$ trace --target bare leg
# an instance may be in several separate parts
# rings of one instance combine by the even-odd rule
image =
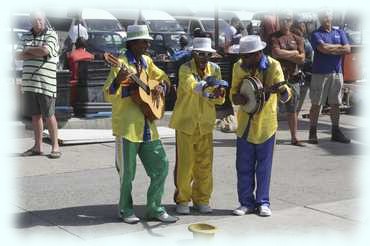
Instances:
[[[46,122],[47,122],[48,129],[52,144],[52,151],[59,151],[58,136],[58,129],[57,122],[54,114],[52,117],[46,118]]]
[[[314,127],[316,128],[317,126],[321,106],[319,105],[312,105],[310,111],[310,124],[311,128]]]
[[[314,103],[311,107],[309,117],[310,115],[310,124],[309,137],[308,141],[312,144],[318,144],[317,131],[317,127],[318,119],[320,112],[321,106],[319,105],[314,105]]]
[[[297,131],[297,115],[296,113],[292,113],[288,112],[287,115],[288,119],[288,123],[291,135],[291,137],[292,141],[298,140],[297,139],[296,135]]]
[[[340,116],[339,105],[337,104],[334,104],[330,105],[330,116],[332,124],[332,126],[339,126],[339,120]]]
[[[43,125],[42,116],[40,115],[36,115],[32,116],[32,123],[34,134],[35,139],[34,150],[40,152],[42,152],[42,137]]]

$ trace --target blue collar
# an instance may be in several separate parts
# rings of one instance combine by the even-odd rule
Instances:
[[[320,32],[330,33],[334,31],[335,31],[339,30],[337,28],[333,28],[333,26],[331,27],[331,31],[329,32],[325,30],[321,25],[318,29]]]
[[[137,64],[136,58],[135,57],[131,51],[130,50],[126,50],[125,54],[127,58],[129,64]],[[139,62],[139,64],[142,66],[146,69],[147,68],[147,64],[144,58],[143,57],[142,55]]]
[[[263,54],[260,60],[258,65],[258,69],[262,71],[263,72],[267,70],[269,66],[269,62],[267,56],[264,54]],[[244,68],[248,69],[252,68],[252,66],[241,66]]]

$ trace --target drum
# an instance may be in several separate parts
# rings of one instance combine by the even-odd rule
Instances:
[[[252,114],[260,112],[265,102],[265,94],[262,82],[257,78],[255,77],[247,77],[240,83],[242,83],[240,89],[240,94],[248,98],[248,102],[244,105],[240,105],[240,108],[244,111],[250,114]]]

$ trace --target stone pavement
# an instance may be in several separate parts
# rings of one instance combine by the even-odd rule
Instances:
[[[16,148],[11,159],[14,163],[16,187],[13,192],[17,195],[13,213],[15,220],[13,227],[17,236],[28,240],[43,235],[54,235],[61,239],[71,239],[75,241],[102,242],[106,240],[119,240],[123,243],[133,240],[149,240],[164,239],[174,242],[192,243],[193,235],[186,229],[189,224],[199,222],[206,222],[219,228],[215,238],[219,243],[224,238],[237,238],[244,235],[251,242],[262,237],[276,235],[280,237],[298,237],[300,242],[304,242],[303,236],[312,235],[316,236],[333,235],[325,238],[330,239],[345,237],[347,241],[362,238],[356,236],[362,222],[369,220],[360,213],[366,203],[359,191],[359,182],[361,163],[364,157],[363,150],[367,146],[362,140],[360,134],[365,128],[361,116],[343,115],[341,120],[344,131],[355,141],[348,145],[330,142],[330,120],[328,116],[320,116],[319,145],[308,145],[304,148],[291,146],[289,132],[285,121],[280,122],[274,159],[271,187],[271,204],[273,215],[267,219],[252,215],[237,217],[231,215],[231,210],[238,206],[236,190],[235,151],[235,135],[214,130],[214,190],[211,203],[215,213],[208,215],[193,214],[188,216],[179,216],[180,220],[176,224],[167,225],[157,222],[148,222],[144,220],[135,225],[129,225],[122,222],[117,218],[117,202],[119,194],[118,178],[114,165],[114,143],[75,145],[62,147],[62,159],[51,160],[44,156],[23,158],[16,155],[32,145],[31,133],[27,131],[22,133],[12,143]],[[169,212],[174,214],[173,195],[174,190],[173,173],[175,161],[175,140],[174,137],[163,140],[170,164],[163,202]],[[136,212],[139,217],[143,217],[145,208],[146,192],[149,180],[139,160],[137,174],[133,185],[133,194]],[[301,120],[299,129],[308,129],[308,120]],[[302,140],[307,138],[307,131],[300,130],[299,135]],[[45,152],[49,151],[50,145],[44,144]]]

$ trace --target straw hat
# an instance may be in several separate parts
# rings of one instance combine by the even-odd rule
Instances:
[[[143,39],[146,40],[153,40],[153,39],[149,34],[148,27],[145,25],[129,25],[127,28],[127,37],[126,41],[137,40]]]
[[[230,50],[230,53],[239,53],[243,54],[248,53],[253,53],[262,50],[266,47],[266,43],[265,42],[261,40],[260,36],[256,35],[248,35],[241,38],[240,41],[239,45],[233,45]]]
[[[213,49],[211,45],[211,39],[209,38],[204,37],[200,37],[198,38],[194,38],[193,41],[193,46],[192,50],[194,51],[209,52],[213,53],[217,51]]]

